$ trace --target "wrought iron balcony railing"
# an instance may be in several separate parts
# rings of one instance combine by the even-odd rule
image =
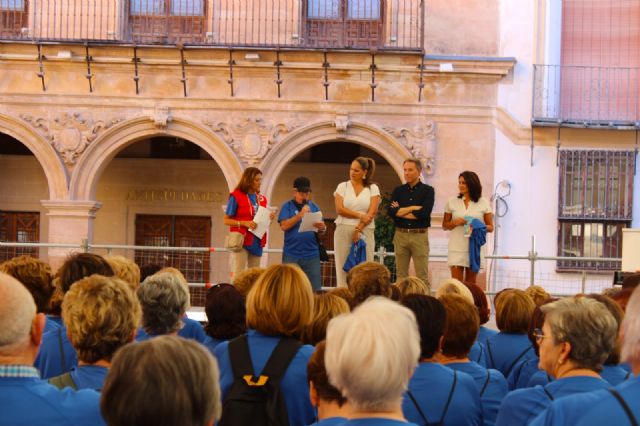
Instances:
[[[632,68],[543,65],[542,65],[534,65],[533,101],[533,124],[551,123],[582,126],[635,127],[640,119],[640,68]]]
[[[103,42],[147,44],[173,44],[248,47],[271,47],[359,49],[421,50],[423,45],[423,0],[0,0],[0,40]]]

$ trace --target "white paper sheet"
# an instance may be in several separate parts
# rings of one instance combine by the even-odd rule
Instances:
[[[313,226],[315,222],[316,223],[322,222],[322,211],[311,213],[313,212],[307,212],[302,218],[300,226],[298,232],[305,232],[309,231],[318,232],[318,229]]]
[[[256,229],[249,229],[249,231],[257,237],[262,238],[267,230],[269,226],[271,221],[270,217],[271,213],[271,209],[260,206],[259,207],[253,219],[253,220],[257,225]]]

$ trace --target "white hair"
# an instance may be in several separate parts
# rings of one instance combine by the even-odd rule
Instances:
[[[420,357],[420,338],[415,317],[412,311],[384,297],[371,297],[351,313],[338,316],[332,319],[328,324],[325,362],[329,380],[350,402],[357,410],[377,412],[389,411],[399,404]]]
[[[26,287],[14,278],[4,273],[0,273],[0,352],[22,342],[29,337],[33,320],[36,314],[36,306],[33,297]]]
[[[621,351],[621,357],[622,361],[631,363],[640,361],[640,285],[633,292],[627,305],[621,328],[623,335],[623,339]]]
[[[449,278],[440,284],[440,285],[436,291],[436,298],[440,299],[439,298],[447,294],[457,294],[461,296],[472,304],[474,304],[473,296],[471,292],[465,284],[458,280],[454,278]]]

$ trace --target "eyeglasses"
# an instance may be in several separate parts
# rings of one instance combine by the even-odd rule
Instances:
[[[536,343],[539,345],[545,337],[547,337],[540,328],[537,328],[533,330],[533,335],[536,340]]]

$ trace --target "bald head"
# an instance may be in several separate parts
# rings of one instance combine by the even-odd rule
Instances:
[[[22,342],[29,338],[33,321],[36,314],[36,305],[31,295],[24,285],[12,277],[4,273],[0,273],[0,351],[14,345]]]

